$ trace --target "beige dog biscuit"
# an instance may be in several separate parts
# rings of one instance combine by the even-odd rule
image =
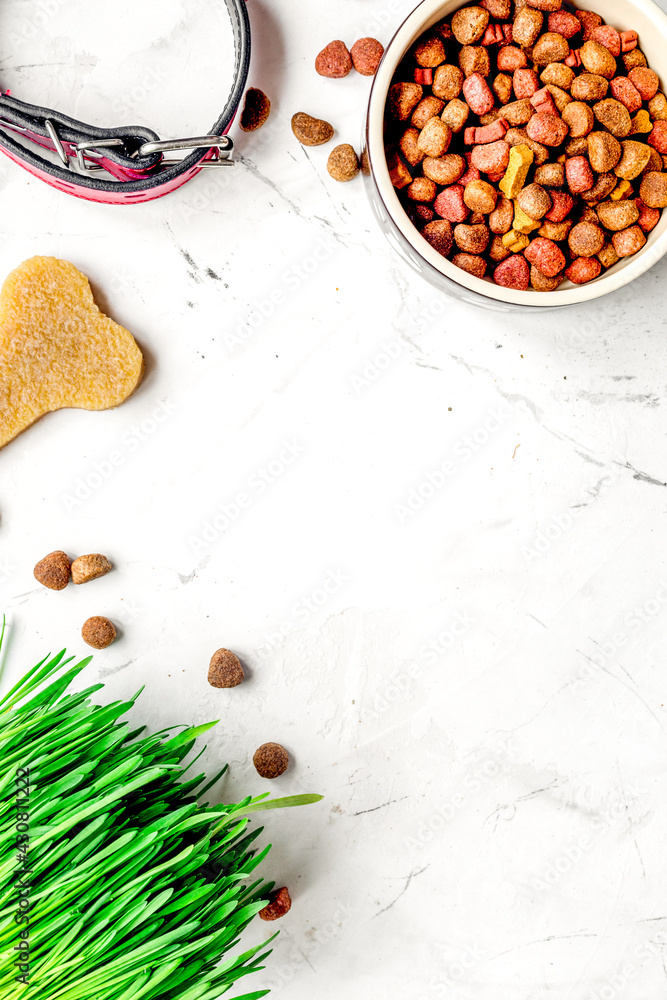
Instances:
[[[0,293],[0,448],[46,413],[67,407],[101,411],[119,405],[136,389],[142,378],[144,366],[142,354],[132,335],[101,312],[94,303],[88,279],[70,263],[51,257],[34,257],[20,264],[7,278]]]

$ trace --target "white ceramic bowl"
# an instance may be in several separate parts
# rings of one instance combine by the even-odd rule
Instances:
[[[417,39],[434,24],[465,4],[460,0],[423,0],[402,24],[388,46],[372,87],[367,115],[365,143],[370,169],[367,179],[371,203],[377,218],[394,247],[408,264],[437,286],[464,300],[497,309],[510,309],[518,307],[553,308],[588,301],[618,289],[643,274],[667,252],[667,209],[640,252],[620,262],[593,282],[578,286],[566,280],[555,292],[517,291],[500,287],[489,280],[477,278],[463,271],[438,253],[423,239],[406,214],[390,180],[383,143],[384,116],[387,94],[398,64]],[[605,21],[620,30],[636,30],[639,35],[639,44],[650,65],[660,76],[663,88],[667,89],[667,15],[651,0],[582,0],[581,8],[599,13]]]

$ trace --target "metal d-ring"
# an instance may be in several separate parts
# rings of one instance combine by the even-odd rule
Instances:
[[[68,155],[64,148],[59,136],[53,123],[50,119],[45,119],[45,127],[52,142],[53,142],[55,150],[61,161],[66,168],[70,170],[70,164]]]

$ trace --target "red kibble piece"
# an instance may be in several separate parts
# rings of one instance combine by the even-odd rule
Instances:
[[[485,79],[480,73],[472,73],[463,83],[462,90],[467,103],[473,113],[479,115],[488,113],[494,106],[494,96]]]
[[[641,198],[636,198],[635,202],[640,214],[637,223],[644,233],[650,232],[655,228],[661,217],[661,210],[657,208],[651,208],[644,203]]]
[[[317,56],[315,66],[317,73],[322,76],[329,78],[344,78],[349,74],[352,68],[352,60],[350,54],[344,42],[337,40],[328,44]]]
[[[474,180],[481,180],[481,174],[478,169],[473,167],[469,167],[467,171],[459,179],[459,183],[464,186]]]
[[[585,156],[576,156],[568,159],[565,164],[566,179],[570,191],[574,194],[579,194],[591,189],[595,182],[594,176],[588,160]]]
[[[603,45],[616,58],[620,57],[622,45],[621,37],[618,31],[610,25],[603,24],[594,28],[591,34],[591,39]]]
[[[656,94],[659,88],[659,77],[655,72],[647,67],[638,66],[631,69],[628,74],[628,78],[636,88],[643,100],[651,100]]]
[[[632,30],[620,32],[622,52],[625,53],[634,50],[638,44],[638,35],[636,31]]]
[[[552,207],[546,214],[544,218],[551,222],[560,223],[568,216],[574,205],[574,200],[571,195],[558,189],[550,189],[549,193],[552,199]]]
[[[516,46],[512,45],[500,48],[497,55],[497,67],[499,71],[511,73],[518,69],[526,67],[528,62],[527,57],[524,51]]]
[[[582,26],[581,22],[575,15],[563,10],[549,13],[548,20],[548,31],[554,33],[558,33],[567,39],[571,38],[581,30]]]
[[[464,187],[460,184],[455,184],[443,189],[435,200],[433,207],[438,215],[442,218],[452,223],[462,223],[468,218],[469,211],[464,201]]]
[[[581,57],[579,49],[572,49],[564,61],[565,65],[571,68],[577,68],[581,66]]]
[[[414,71],[414,82],[423,86],[423,85],[430,86],[433,82],[433,69],[429,68],[416,68]]]
[[[464,141],[467,145],[471,145],[475,144],[480,145],[494,142],[503,138],[509,128],[509,123],[504,119],[497,119],[496,121],[482,127],[470,127],[465,129],[464,137]]]
[[[269,902],[263,909],[259,911],[259,917],[266,921],[272,921],[281,918],[291,909],[292,903],[290,895],[287,887],[283,887],[271,893],[269,898]]]
[[[533,96],[539,88],[539,83],[537,75],[534,70],[526,68],[516,69],[513,75],[513,84],[516,97],[520,100]]]
[[[595,279],[600,275],[602,268],[601,262],[594,257],[580,257],[575,259],[565,272],[568,279],[576,284],[583,284]]]
[[[549,147],[555,147],[561,145],[569,133],[569,127],[561,118],[550,114],[538,113],[532,116],[526,126],[526,132],[531,139]]]
[[[553,100],[552,94],[545,86],[534,94],[530,99],[531,105],[535,108],[536,112],[549,115],[558,116],[558,111]]]
[[[667,121],[659,120],[654,122],[652,130],[647,139],[648,144],[658,151],[662,155],[667,155]]]
[[[610,82],[610,86],[613,97],[624,105],[630,113],[634,113],[641,109],[642,105],[642,98],[637,89],[628,77],[615,77]]]
[[[530,268],[526,259],[520,254],[516,254],[497,265],[492,278],[497,285],[511,289],[523,291],[528,290],[530,282]]]
[[[533,239],[524,252],[526,259],[537,267],[546,277],[554,277],[565,267],[566,258],[556,243],[549,239],[540,237]]]
[[[496,183],[500,181],[505,175],[505,170],[495,172],[487,172],[487,179],[492,183]]]
[[[362,75],[369,76],[374,76],[378,68],[384,52],[384,47],[377,39],[370,37],[365,37],[356,41],[352,47],[350,53],[353,65],[356,71]]]
[[[472,150],[471,161],[471,165],[484,173],[497,173],[506,169],[509,161],[509,156],[510,148],[504,140],[500,140],[492,143],[477,146]]]
[[[504,33],[500,24],[490,24],[487,28],[479,44],[483,46],[491,46],[497,44],[502,44],[504,41]]]
[[[511,23],[502,24],[502,28],[504,37],[504,41],[507,45],[513,41],[513,27]]]

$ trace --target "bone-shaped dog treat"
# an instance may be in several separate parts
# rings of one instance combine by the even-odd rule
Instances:
[[[67,407],[94,410],[111,408],[121,403],[136,389],[142,378],[144,365],[141,351],[130,333],[99,311],[94,302],[88,279],[71,263],[51,257],[34,257],[25,261],[7,277],[0,293],[0,448],[46,413]]]

